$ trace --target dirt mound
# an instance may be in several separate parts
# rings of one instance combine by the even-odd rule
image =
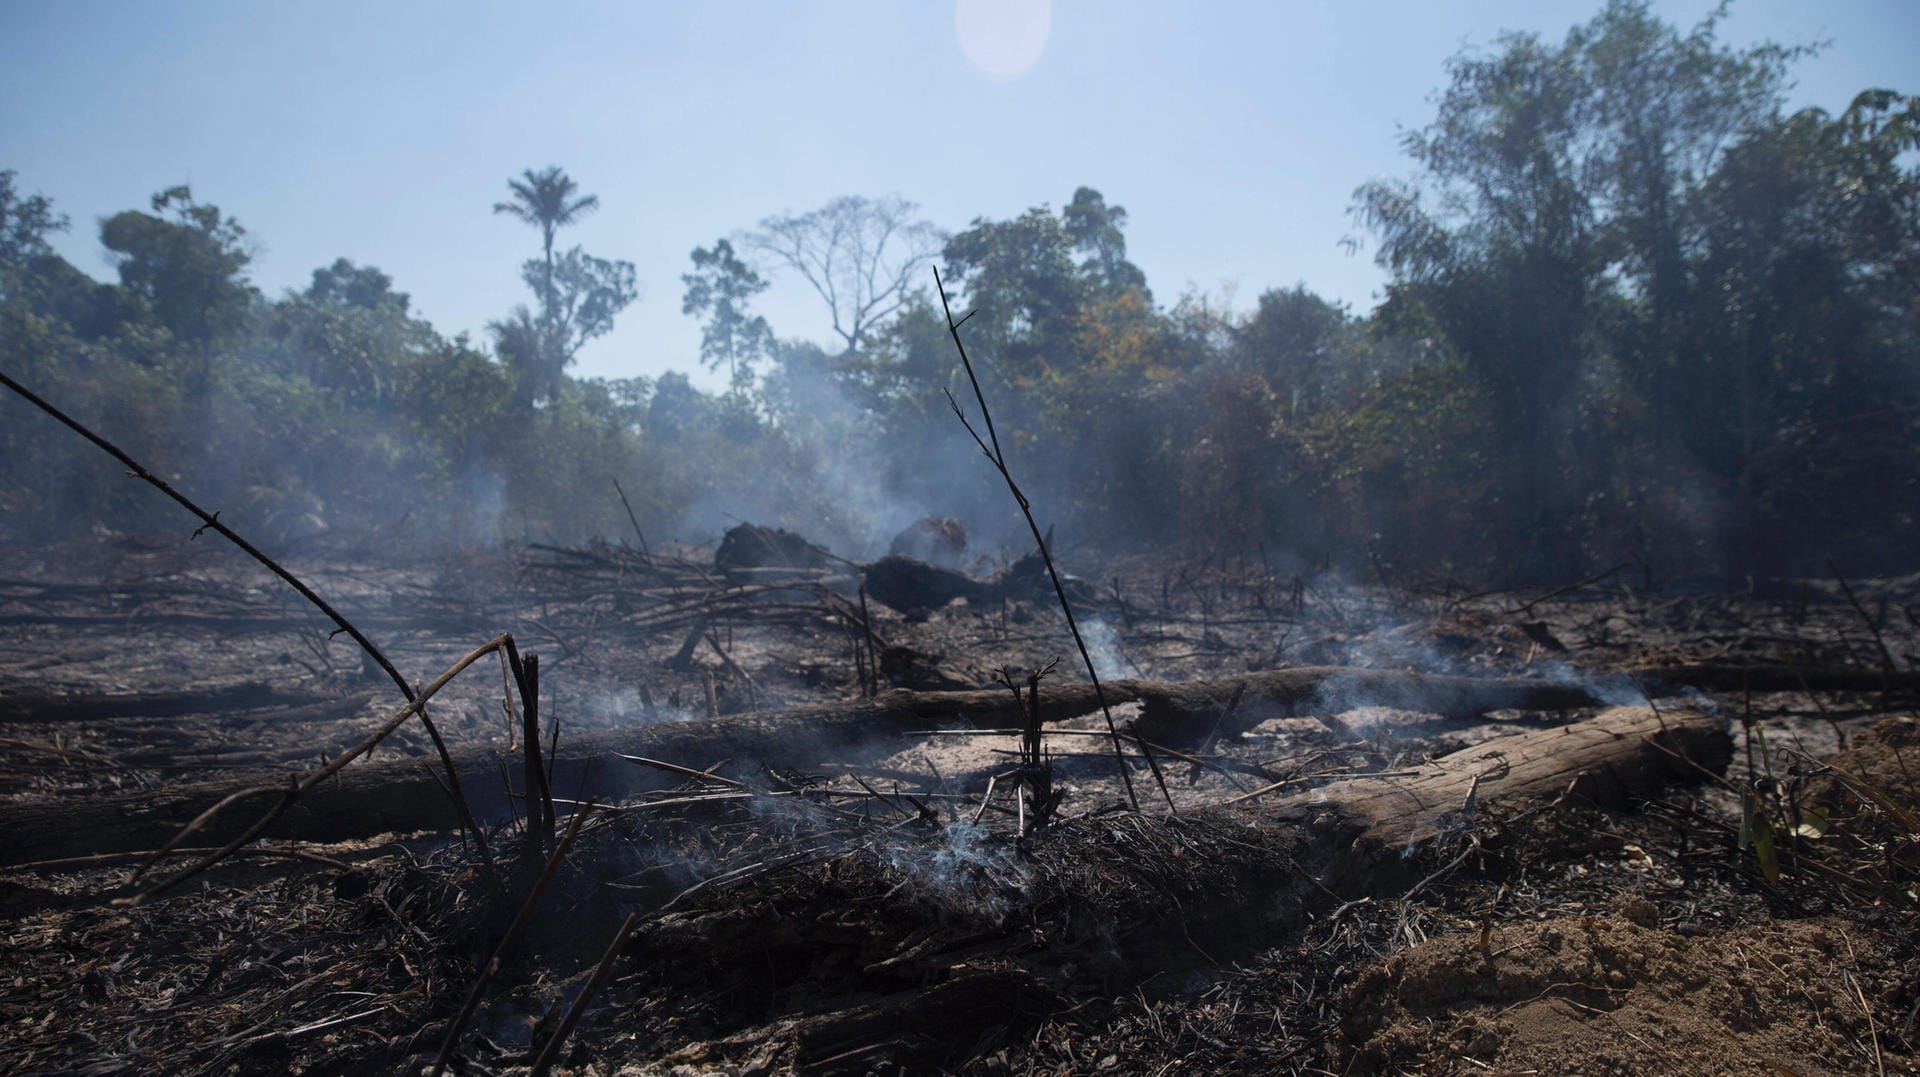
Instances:
[[[1695,937],[1661,926],[1652,903],[1626,896],[1606,915],[1559,918],[1427,941],[1365,970],[1347,992],[1347,1072],[1529,1072],[1567,1074],[1844,1073],[1905,1071],[1914,1059],[1899,1052],[1900,1041],[1872,1023],[1866,1007],[1900,993],[1899,972],[1877,932],[1837,918],[1756,925]],[[1457,1057],[1474,1066],[1449,1070]]]
[[[1856,798],[1873,800],[1883,808],[1901,811],[1920,816],[1920,718],[1908,715],[1883,720],[1853,739],[1848,748],[1828,761],[1832,771],[1816,776],[1811,791],[1813,801],[1829,808]]]

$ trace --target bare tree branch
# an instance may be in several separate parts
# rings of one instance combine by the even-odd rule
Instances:
[[[912,292],[914,274],[938,254],[946,235],[928,221],[912,219],[919,206],[896,196],[877,199],[849,196],[834,199],[819,209],[796,216],[766,217],[757,230],[742,235],[741,244],[799,273],[827,305],[834,332],[843,339],[847,353],[857,351],[871,328],[897,310]]]

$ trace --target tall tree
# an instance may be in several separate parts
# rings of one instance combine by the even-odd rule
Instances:
[[[843,339],[846,354],[859,351],[873,326],[894,313],[919,286],[919,275],[939,251],[945,235],[928,221],[913,219],[919,206],[898,196],[873,199],[846,195],[806,214],[768,217],[743,237],[743,244],[798,272],[828,305],[833,331]]]
[[[69,223],[66,217],[53,211],[51,201],[40,195],[22,197],[15,190],[16,171],[0,169],[0,303],[10,298],[17,288],[17,277],[31,260],[53,254],[46,236],[68,229]]]
[[[523,411],[540,401],[553,399],[560,387],[564,370],[585,343],[610,331],[616,315],[639,296],[634,267],[629,261],[596,258],[576,246],[556,255],[555,233],[599,207],[597,195],[578,195],[578,184],[556,165],[540,171],[527,169],[520,178],[507,182],[514,199],[494,204],[494,212],[508,214],[541,230],[542,257],[524,262],[521,275],[540,303],[538,318],[521,307],[506,320],[489,324],[501,357],[516,374],[516,402]]]
[[[523,265],[523,278],[531,288],[551,287],[551,305],[538,317],[520,306],[507,321],[488,325],[500,346],[501,356],[517,374],[517,402],[524,407],[554,399],[560,389],[564,371],[586,343],[611,331],[616,315],[638,297],[638,290],[633,263],[593,257],[576,245],[557,257],[549,280],[543,262],[531,259]]]
[[[158,193],[151,200],[152,214],[128,210],[102,221],[101,241],[116,261],[121,283],[174,338],[202,352],[240,328],[246,319],[254,293],[243,274],[252,257],[245,244],[245,231],[232,216],[223,216],[218,206],[196,202],[189,187],[184,184]]]
[[[1045,203],[1005,222],[976,218],[968,229],[951,237],[944,250],[951,286],[964,288],[966,303],[979,311],[974,330],[998,367],[1013,379],[1035,379],[1050,371],[1065,375],[1092,359],[1085,346],[1090,323],[1110,315],[1136,313],[1152,308],[1143,273],[1126,258],[1124,208],[1108,205],[1099,191],[1081,186],[1066,209],[1057,214]]]
[[[1693,410],[1684,400],[1696,358],[1683,345],[1690,319],[1702,309],[1697,268],[1705,240],[1700,203],[1704,187],[1734,144],[1776,123],[1791,62],[1817,52],[1817,47],[1787,47],[1769,43],[1741,51],[1716,40],[1722,7],[1685,34],[1653,15],[1644,0],[1614,0],[1592,22],[1571,31],[1565,46],[1585,84],[1587,184],[1611,273],[1630,284],[1639,301],[1609,332],[1617,354],[1652,406],[1663,429],[1679,433]]]
[[[979,340],[987,371],[1012,381],[1039,379],[1049,368],[1068,369],[1074,365],[1073,346],[1079,317],[1089,298],[1074,257],[1074,242],[1050,207],[1041,204],[1005,222],[976,218],[968,229],[953,236],[944,250],[950,288],[963,289],[966,304],[977,312],[970,323],[970,332]]]
[[[557,165],[542,170],[526,169],[520,178],[507,181],[513,198],[494,204],[495,214],[507,214],[540,230],[542,236],[543,266],[535,289],[543,306],[543,314],[550,319],[557,307],[556,264],[554,249],[555,236],[558,229],[573,224],[599,207],[598,195],[577,195],[578,184]]]
[[[354,308],[370,311],[392,309],[404,316],[411,303],[407,293],[392,291],[392,278],[374,266],[359,266],[342,256],[329,266],[313,270],[311,282],[303,297],[319,306]]]
[[[740,391],[753,381],[755,362],[771,353],[774,335],[764,317],[747,313],[750,300],[768,287],[767,283],[735,254],[732,244],[722,237],[711,249],[697,248],[690,255],[695,270],[681,278],[686,287],[682,313],[705,318],[700,356],[708,369],[716,370],[723,363],[728,367],[730,386]]]
[[[558,350],[558,367],[569,364],[584,344],[610,331],[616,315],[638,297],[639,290],[632,262],[597,258],[576,245],[557,257],[552,274],[553,307],[547,316]],[[523,266],[523,278],[531,286],[536,279],[545,279],[538,263],[530,261]]]
[[[1123,230],[1127,219],[1127,211],[1121,206],[1109,206],[1100,191],[1083,185],[1076,190],[1072,200],[1061,212],[1061,223],[1075,250],[1083,254],[1082,276],[1105,294],[1116,295],[1129,291],[1139,291],[1150,300],[1144,273],[1126,258],[1126,242]]]
[[[254,339],[254,355],[262,365],[302,378],[340,403],[385,404],[409,379],[415,366],[446,347],[428,323],[410,316],[408,295],[393,290],[391,278],[379,269],[340,258],[330,265],[314,269],[309,287],[272,305],[262,323],[263,333]]]
[[[1239,366],[1259,376],[1266,389],[1282,402],[1290,415],[1312,410],[1330,402],[1339,392],[1341,375],[1352,373],[1335,369],[1335,351],[1349,320],[1346,310],[1299,284],[1288,290],[1272,289],[1260,295],[1254,315],[1233,329],[1231,353]]]
[[[1811,542],[1829,542],[1828,553],[1859,549],[1877,534],[1912,546],[1897,521],[1920,520],[1911,475],[1919,430],[1908,417],[1920,393],[1912,372],[1920,368],[1920,168],[1902,167],[1901,157],[1920,147],[1920,99],[1870,90],[1838,117],[1810,108],[1750,134],[1732,146],[1692,203],[1703,249],[1689,264],[1694,296],[1671,348],[1688,360],[1662,366],[1654,373],[1688,408],[1677,438],[1694,460],[1733,492],[1723,548],[1735,576],[1769,570],[1768,559]]]
[[[1530,34],[1505,34],[1492,54],[1456,56],[1433,123],[1404,135],[1403,146],[1424,168],[1425,188],[1388,181],[1371,182],[1356,193],[1356,212],[1381,240],[1379,261],[1393,273],[1390,306],[1423,308],[1455,352],[1493,393],[1508,463],[1539,568],[1548,566],[1552,539],[1582,495],[1564,476],[1578,447],[1571,438],[1581,377],[1602,357],[1615,358],[1658,408],[1681,406],[1660,374],[1683,359],[1671,345],[1680,328],[1674,320],[1690,298],[1691,194],[1734,136],[1774,117],[1787,63],[1802,51],[1768,45],[1740,52],[1717,42],[1715,16],[1685,35],[1651,15],[1644,0],[1612,0],[1599,15],[1554,46]],[[1656,429],[1677,429],[1672,413]]]

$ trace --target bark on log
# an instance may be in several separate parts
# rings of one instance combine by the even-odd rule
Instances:
[[[616,751],[702,766],[721,759],[754,760],[771,767],[805,767],[832,758],[849,762],[864,748],[879,756],[898,751],[911,731],[955,724],[998,729],[1020,723],[1012,693],[996,690],[934,693],[889,692],[873,699],[813,705],[783,711],[647,725],[562,740],[554,767],[554,795],[616,797],[666,786],[671,778],[607,758]],[[1195,682],[1119,681],[1106,685],[1109,703],[1143,702],[1140,732],[1151,739],[1191,741],[1215,729],[1236,685],[1247,685],[1233,722],[1237,728],[1276,714],[1365,705],[1393,706],[1456,717],[1500,709],[1553,710],[1592,705],[1596,702],[1577,686],[1515,680],[1487,680],[1335,667],[1307,667]],[[186,784],[109,798],[11,805],[0,809],[0,866],[85,854],[158,848],[205,807],[254,783],[227,780]],[[422,758],[356,763],[291,809],[269,836],[321,841],[457,826],[451,806]],[[503,762],[520,789],[521,760],[490,748],[456,751],[456,762],[474,814],[482,820],[506,820],[510,810],[499,778]],[[1091,684],[1066,683],[1042,690],[1042,721],[1054,722],[1098,711]],[[227,840],[268,807],[279,792],[267,791],[228,808],[194,843],[215,844]],[[263,784],[284,787],[284,777]]]
[[[1366,897],[1397,897],[1435,867],[1429,852],[1445,834],[1449,852],[1479,817],[1508,818],[1567,799],[1611,810],[1627,807],[1674,783],[1696,782],[1708,771],[1723,772],[1733,750],[1721,719],[1696,712],[1619,708],[1571,726],[1533,731],[1492,741],[1440,758],[1408,778],[1360,778],[1292,796],[1266,809],[1234,807],[1169,819],[1162,824],[1176,832],[1191,826],[1217,832],[1204,864],[1195,864],[1189,881],[1163,865],[1126,858],[1107,864],[1095,892],[1122,896],[1100,906],[1118,957],[1105,971],[1109,979],[1131,984],[1166,967],[1196,964],[1196,946],[1212,963],[1282,943],[1336,903]],[[1077,955],[1065,953],[1029,965],[1052,981]],[[1166,895],[1171,877],[1180,892]],[[1117,886],[1115,872],[1132,876]]]
[[[1570,726],[1524,732],[1464,749],[1419,767],[1412,777],[1350,779],[1260,806],[1230,806],[1153,821],[1171,832],[1163,847],[1181,856],[1183,830],[1220,836],[1200,839],[1204,853],[1181,885],[1192,890],[1166,901],[1167,882],[1184,877],[1150,856],[1103,858],[1096,881],[1081,881],[1071,886],[1107,896],[1101,902],[1126,965],[1141,969],[1187,945],[1179,928],[1224,947],[1245,947],[1248,937],[1291,929],[1332,901],[1393,893],[1431,868],[1415,856],[1441,835],[1463,828],[1481,816],[1511,817],[1568,798],[1611,810],[1626,807],[1675,782],[1690,782],[1725,769],[1734,748],[1721,719],[1695,711],[1616,708]],[[1087,863],[1087,826],[1097,846],[1101,823],[1093,820],[1076,835],[1065,828],[1060,855],[1070,863]],[[1082,869],[1066,868],[1059,876],[1072,881]]]

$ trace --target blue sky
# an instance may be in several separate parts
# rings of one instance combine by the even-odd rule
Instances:
[[[619,377],[695,366],[699,328],[679,310],[689,251],[776,213],[807,211],[840,194],[904,195],[946,229],[1066,200],[1084,183],[1130,211],[1129,250],[1164,303],[1192,287],[1246,309],[1263,290],[1301,283],[1364,312],[1382,281],[1369,256],[1342,250],[1352,189],[1372,176],[1408,173],[1396,129],[1425,123],[1448,56],[1515,28],[1557,39],[1600,8],[1594,3],[1348,0],[1344,3],[1057,0],[1046,15],[984,25],[1047,25],[1046,41],[1023,73],[1018,40],[971,61],[961,45],[954,0],[693,3],[135,2],[0,0],[0,164],[74,220],[60,249],[81,268],[107,278],[95,221],[179,182],[240,219],[258,243],[253,278],[271,294],[306,285],[313,269],[341,256],[383,268],[443,332],[474,332],[526,299],[516,267],[538,247],[533,230],[489,211],[521,169],[561,164],[604,206],[563,236],[596,254],[636,262],[644,293],[611,334],[584,351],[576,374]],[[1834,42],[1825,55],[1800,65],[1793,102],[1837,109],[1869,85],[1920,93],[1920,4],[1910,0],[1741,1],[1723,25],[1723,41]],[[760,304],[780,335],[830,340],[823,309],[797,279],[779,278]],[[1708,0],[1662,0],[1660,14],[1688,27],[1712,8]]]

